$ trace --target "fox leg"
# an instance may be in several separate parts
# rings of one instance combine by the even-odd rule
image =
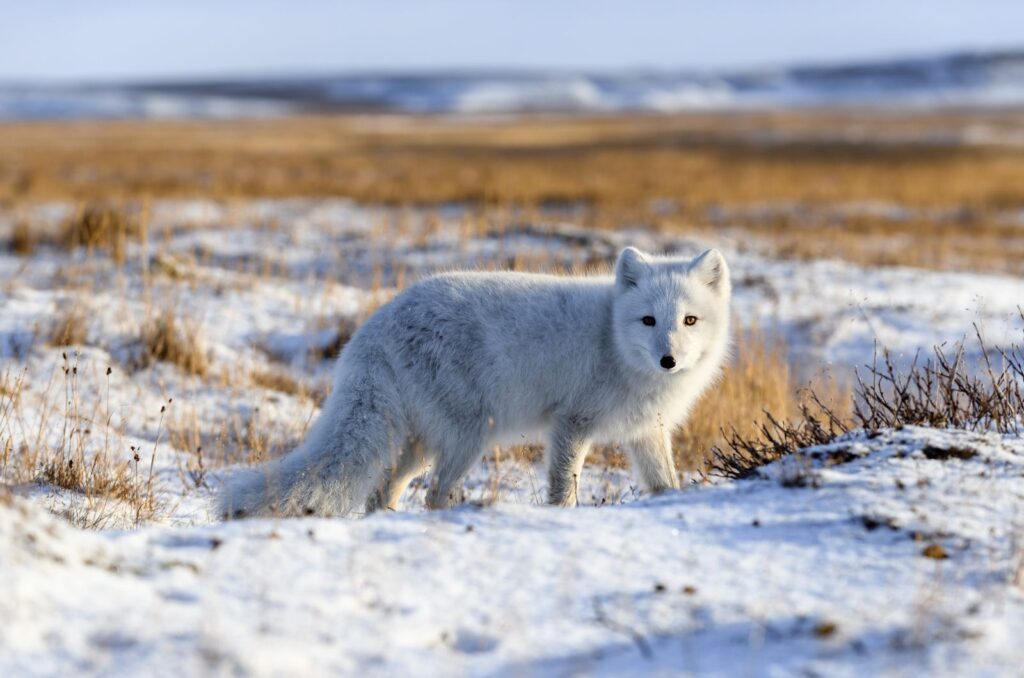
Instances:
[[[551,505],[568,506],[578,506],[578,486],[584,462],[590,448],[590,442],[581,426],[567,421],[556,423],[550,435],[548,447],[548,474],[549,478],[548,501]]]
[[[450,507],[458,503],[461,499],[460,485],[464,477],[482,455],[484,441],[482,436],[465,436],[444,446],[434,466],[433,475],[426,500],[429,509],[441,509]]]
[[[403,493],[413,479],[426,470],[430,463],[430,458],[421,442],[417,440],[410,440],[403,446],[395,467],[386,473],[381,484],[374,493],[370,495],[366,508],[367,513],[382,509],[395,510]]]
[[[673,458],[669,434],[664,428],[660,427],[648,435],[637,438],[628,442],[627,448],[640,477],[650,492],[656,493],[679,488],[679,482]]]

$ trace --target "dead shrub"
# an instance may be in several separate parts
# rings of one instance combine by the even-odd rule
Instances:
[[[811,390],[805,393],[805,401],[800,404],[798,417],[791,419],[779,419],[766,411],[763,420],[752,434],[744,434],[732,429],[721,446],[715,446],[711,452],[711,459],[708,465],[708,474],[733,478],[747,477],[758,468],[804,448],[829,443],[840,435],[849,431],[849,423],[838,415]]]
[[[912,425],[940,428],[959,428],[971,430],[991,430],[1003,433],[1019,433],[1024,422],[1024,345],[1015,345],[1006,350],[991,350],[975,325],[975,342],[981,358],[980,369],[975,369],[965,357],[965,341],[958,342],[948,351],[942,346],[934,346],[931,358],[922,360],[918,354],[907,370],[898,370],[887,351],[867,370],[866,378],[859,377],[854,415],[858,426],[871,431]],[[993,354],[1002,361],[999,367],[993,366]]]
[[[179,321],[173,308],[168,307],[143,325],[140,339],[141,351],[134,367],[141,369],[147,367],[157,361],[169,363],[178,367],[186,373],[204,377],[209,374],[209,363],[196,326]]]
[[[909,426],[991,431],[1007,434],[1019,434],[1024,423],[1024,345],[1014,345],[1007,349],[991,350],[976,326],[974,342],[980,357],[980,365],[973,365],[966,358],[965,341],[956,342],[948,351],[944,346],[934,346],[931,358],[923,359],[918,354],[906,369],[898,368],[887,351],[883,351],[863,373],[859,371],[850,403],[853,415],[846,415],[812,389],[807,391],[798,416],[791,419],[766,413],[767,421],[752,435],[733,428],[724,445],[714,448],[710,472],[714,475],[743,478],[758,467],[807,447],[830,443],[839,436],[856,428],[872,434],[882,429],[898,429]],[[946,457],[962,457],[966,451],[947,451]],[[993,356],[1000,358],[998,368],[993,361]]]
[[[744,437],[755,436],[767,418],[766,411],[788,419],[799,412],[798,390],[791,373],[786,346],[779,337],[767,338],[757,327],[742,333],[736,344],[734,359],[726,366],[718,383],[707,391],[695,406],[685,425],[678,430],[674,438],[674,448],[678,469],[704,471],[713,455],[712,450],[726,441],[723,431],[734,429]]]

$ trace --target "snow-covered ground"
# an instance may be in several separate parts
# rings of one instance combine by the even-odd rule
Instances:
[[[423,212],[360,207],[343,200],[290,200],[225,204],[198,201],[158,203],[151,208],[150,244],[132,247],[123,273],[94,258],[41,255],[29,260],[0,253],[0,277],[6,292],[0,327],[0,350],[9,355],[31,344],[31,329],[76,291],[86,291],[98,338],[106,344],[127,304],[168,304],[187,308],[213,349],[224,357],[256,346],[280,349],[279,357],[294,359],[305,342],[323,341],[322,332],[304,327],[328,316],[357,315],[370,286],[388,288],[442,269],[521,266],[533,270],[562,270],[576,265],[609,265],[619,247],[630,244],[661,252],[694,253],[713,245],[727,253],[734,280],[736,318],[781,333],[802,357],[847,366],[869,362],[876,345],[904,354],[971,335],[976,323],[995,345],[1019,338],[1024,284],[1018,277],[898,268],[866,268],[833,260],[795,261],[767,257],[758,243],[732,237],[664,235],[644,230],[594,231],[556,221],[537,224],[511,216],[484,229],[459,207]],[[58,223],[71,208],[47,204],[28,216],[35,223]],[[0,213],[0,236],[11,227],[16,215]],[[152,286],[144,288],[143,261]]]
[[[996,347],[1020,339],[1024,281],[1013,277],[774,259],[757,242],[636,231],[590,231],[556,219],[539,225],[512,214],[489,223],[456,206],[428,212],[361,207],[340,199],[222,203],[195,201],[152,204],[146,241],[129,243],[122,267],[99,254],[40,248],[31,258],[0,252],[0,388],[0,448],[11,440],[4,467],[26,447],[104,452],[120,464],[140,453],[132,468],[145,477],[151,462],[160,510],[142,519],[124,506],[26,482],[0,502],[0,576],[10,595],[0,599],[0,675],[88,673],[574,674],[643,672],[720,674],[1009,673],[1024,661],[1011,632],[1021,624],[1019,511],[1024,479],[1024,446],[1018,440],[956,432],[905,431],[841,442],[815,462],[800,458],[767,470],[768,478],[694,486],[671,497],[645,498],[624,470],[587,468],[581,495],[588,508],[565,512],[542,507],[543,473],[524,461],[482,461],[467,483],[468,507],[432,515],[422,510],[422,483],[415,484],[399,513],[346,521],[305,520],[215,525],[208,504],[224,463],[286,450],[301,437],[327,384],[332,346],[394,289],[438,269],[473,267],[545,270],[608,265],[622,244],[687,254],[718,245],[731,262],[737,320],[785,338],[799,373],[847,376],[884,346],[901,359],[980,330]],[[163,362],[138,363],[140,327],[171,308],[211,366],[203,378]],[[70,207],[45,205],[15,214],[0,211],[0,241],[19,218],[55,229]],[[70,348],[48,341],[56,322],[72,310],[80,316],[85,340]],[[106,530],[81,532],[49,516],[45,508],[73,517],[92,516]],[[303,388],[282,390],[257,374],[280,374]],[[940,544],[949,558],[935,561],[920,554],[929,545]],[[969,450],[942,460],[940,450]]]
[[[688,489],[672,495],[618,505],[567,510],[507,503],[434,513],[402,512],[356,520],[261,521],[100,533],[75,531],[23,500],[0,499],[0,541],[6,594],[0,598],[0,671],[5,675],[94,673],[106,675],[874,675],[1015,675],[1024,663],[1018,632],[1024,622],[1020,508],[1024,495],[1024,442],[997,436],[909,429],[869,440],[857,435],[764,469],[764,477]]]

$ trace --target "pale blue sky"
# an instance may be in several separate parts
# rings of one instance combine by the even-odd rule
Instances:
[[[360,70],[511,67],[616,70],[635,68],[711,68],[925,54],[953,49],[1024,46],[1024,0],[620,0],[354,0],[346,3],[317,0],[268,1],[186,0],[163,2],[145,0],[1,0],[0,13],[0,79],[23,81],[308,73]]]

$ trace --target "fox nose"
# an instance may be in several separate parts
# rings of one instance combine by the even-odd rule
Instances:
[[[667,370],[670,370],[674,368],[676,364],[674,357],[670,355],[666,355],[661,358],[660,363],[661,367]]]

